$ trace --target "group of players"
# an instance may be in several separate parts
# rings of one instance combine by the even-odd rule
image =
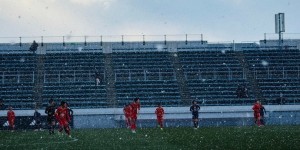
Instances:
[[[130,128],[132,132],[132,133],[136,133],[136,126],[137,116],[139,112],[140,108],[140,100],[139,98],[135,98],[132,103],[125,106],[123,110],[125,117],[126,124],[127,128]]]
[[[123,110],[125,118],[126,126],[127,128],[131,129],[132,133],[136,133],[136,127],[137,115],[140,109],[140,100],[139,98],[135,98],[133,102],[131,104],[125,105]],[[199,128],[198,120],[198,116],[200,108],[200,107],[195,100],[194,102],[193,100],[192,105],[190,108],[191,114],[192,112],[192,116],[194,127],[195,129]],[[163,108],[161,103],[159,103],[157,109],[156,107],[155,112],[157,119],[157,123],[161,130],[163,130],[164,115],[165,113],[164,108]]]
[[[62,134],[63,129],[70,138],[71,136],[71,131],[70,127],[71,117],[73,113],[73,111],[69,108],[67,103],[65,101],[61,101],[61,102],[60,106],[56,108],[55,103],[53,99],[52,98],[49,102],[49,104],[45,110],[45,112],[47,115],[47,119],[49,130],[49,135],[54,134],[54,129],[56,124],[56,120],[59,124],[59,130],[58,128],[59,134]]]
[[[62,134],[62,131],[65,130],[65,131],[69,137],[71,137],[70,132],[70,126],[69,124],[71,120],[71,117],[73,113],[73,111],[69,108],[67,103],[63,101],[61,102],[60,106],[56,108],[55,103],[53,99],[52,98],[49,102],[49,104],[45,110],[45,112],[47,115],[47,119],[49,130],[49,134],[54,134],[54,129],[57,121],[59,125],[59,133]],[[15,127],[15,119],[16,117],[12,107],[9,107],[8,109],[7,116],[7,120],[9,129],[13,132]],[[36,115],[37,109],[34,115],[34,117],[36,121],[36,125],[40,123],[39,119],[36,119]]]
[[[140,108],[139,98],[135,98],[133,103],[126,105],[123,110],[124,112],[126,123],[127,128],[130,128],[134,134],[135,132],[136,134],[136,125],[138,110],[139,112]],[[265,125],[264,116],[264,115],[266,112],[265,108],[264,107],[258,99],[255,104],[254,104],[252,108],[254,112],[255,125],[256,123],[259,127]],[[193,101],[191,106],[190,107],[190,112],[192,113],[192,117],[194,129],[200,128],[199,127],[199,115],[200,107],[197,103],[197,101]],[[163,126],[164,116],[165,113],[163,108],[161,104],[159,104],[155,111],[155,113],[157,117],[157,123],[159,127],[163,130]]]
[[[73,111],[69,108],[67,103],[62,100],[60,106],[56,108],[55,103],[53,99],[49,100],[49,104],[45,110],[45,112],[47,115],[47,119],[49,130],[49,135],[54,134],[55,124],[56,126],[56,120],[59,124],[59,128],[58,130],[61,135],[62,133],[63,129],[70,138],[71,136],[71,131],[70,126],[71,118]],[[127,128],[131,129],[132,133],[136,133],[136,129],[137,117],[141,107],[139,98],[135,98],[132,103],[125,106],[123,110],[125,116],[126,126]],[[265,109],[261,102],[257,100],[255,104],[254,104],[252,108],[254,112],[255,123],[259,126],[263,126],[265,124],[263,119],[264,117]],[[190,110],[192,115],[193,124],[195,129],[199,128],[199,115],[200,107],[197,103],[197,101],[193,101],[191,107],[190,105]],[[164,109],[160,103],[155,111],[157,118],[157,123],[161,130],[163,130],[164,115],[165,113]],[[7,114],[8,124],[12,131],[14,130],[15,113],[10,106]]]

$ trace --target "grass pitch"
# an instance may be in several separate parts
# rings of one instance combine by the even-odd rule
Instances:
[[[196,130],[192,128],[166,128],[162,131],[158,128],[148,128],[138,129],[136,134],[131,133],[128,129],[88,129],[72,130],[72,138],[70,138],[65,135],[48,135],[48,131],[41,131],[37,132],[31,131],[18,131],[12,132],[4,131],[0,131],[0,149],[2,150],[6,149],[11,150],[16,149],[20,150],[27,149],[41,149],[45,150],[50,149],[101,149],[105,150],[116,149],[127,150],[138,149],[168,149],[172,150],[201,149],[203,150],[208,149],[242,149],[263,149],[267,150],[286,149],[300,149],[300,126],[279,126],[251,127],[247,127],[207,127]]]

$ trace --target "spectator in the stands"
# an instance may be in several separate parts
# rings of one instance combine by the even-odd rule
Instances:
[[[38,46],[38,45],[35,40],[34,40],[29,49],[30,51],[35,52],[37,50]]]
[[[95,74],[96,86],[97,86],[101,83],[100,76],[100,75],[97,71]]]
[[[248,90],[246,86],[244,85],[238,85],[238,87],[236,91],[237,97],[240,98],[247,98],[248,96]]]
[[[1,98],[0,101],[0,110],[5,110],[4,102]]]
[[[286,101],[286,99],[284,98],[282,93],[280,93],[280,97],[277,98],[276,101],[278,105],[284,105]]]

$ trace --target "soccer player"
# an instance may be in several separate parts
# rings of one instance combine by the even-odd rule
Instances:
[[[254,116],[255,122],[260,128],[261,125],[260,118],[261,120],[260,115],[260,111],[261,107],[260,102],[258,99],[255,104],[254,104],[252,108],[254,112]]]
[[[54,134],[55,120],[55,103],[53,99],[50,99],[49,102],[49,104],[45,110],[45,112],[47,115],[47,121],[49,129],[49,134],[51,134],[49,135]]]
[[[70,118],[71,121],[69,122],[72,122],[73,116],[73,110],[69,107],[69,103],[65,103],[67,104],[67,107]]]
[[[13,132],[14,130],[15,124],[14,126],[15,120],[15,114],[11,106],[10,105],[8,112],[7,113],[7,117],[10,130]]]
[[[131,105],[130,104],[126,104],[123,109],[124,114],[125,118],[126,127],[129,128],[130,128],[131,115],[132,109]]]
[[[71,137],[70,133],[70,129],[69,122],[71,121],[68,106],[67,108],[67,103],[63,101],[62,101],[60,106],[57,109],[55,113],[55,115],[59,123],[59,130],[60,134],[64,129],[65,131],[69,137]]]
[[[160,127],[161,130],[163,130],[163,124],[164,110],[162,106],[162,104],[159,104],[155,111],[155,113],[157,116],[157,122]]]
[[[265,125],[264,114],[266,114],[266,111],[264,107],[261,103],[260,101],[260,123],[263,125]]]
[[[192,113],[192,118],[194,126],[194,130],[195,129],[199,128],[198,122],[198,118],[200,107],[197,103],[198,102],[194,100],[192,103],[192,107],[191,105],[190,110]]]
[[[139,98],[135,98],[133,102],[131,104],[132,111],[131,112],[131,129],[132,133],[136,133],[136,126],[137,116],[139,112],[140,108],[140,100]]]

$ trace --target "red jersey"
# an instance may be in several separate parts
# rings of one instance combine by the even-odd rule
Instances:
[[[10,110],[7,112],[7,116],[8,120],[15,120],[15,115],[14,111]]]
[[[128,118],[131,116],[132,109],[131,105],[127,105],[129,106],[125,106],[123,110],[125,117]]]
[[[254,113],[260,113],[260,111],[261,105],[259,103],[255,103],[252,108],[254,111]]]
[[[158,117],[163,117],[164,113],[164,109],[161,107],[157,107],[155,113],[157,116]]]
[[[131,105],[132,109],[131,113],[133,114],[131,115],[137,115],[138,114],[138,110],[140,110],[140,104],[138,103],[133,102]]]
[[[61,106],[57,108],[56,113],[56,117],[59,123],[63,125],[67,125],[68,123],[71,119],[70,120],[69,109],[67,107],[63,107]]]

